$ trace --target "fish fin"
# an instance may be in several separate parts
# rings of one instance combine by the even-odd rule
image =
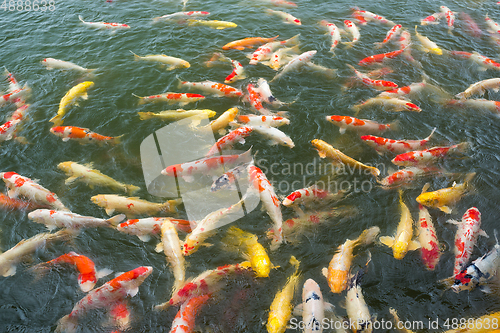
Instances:
[[[108,215],[112,215],[115,210],[114,208],[106,208],[105,210]]]
[[[70,138],[68,137],[66,137],[61,139],[63,140],[61,141],[66,142],[70,140]]]
[[[240,144],[244,144],[245,143],[245,139],[243,138],[242,138],[238,141]]]
[[[88,98],[88,93],[86,92],[82,94],[81,97],[83,100],[87,100]]]
[[[140,187],[133,185],[126,185],[127,192],[129,195],[133,195],[134,194],[141,189]]]
[[[448,222],[447,223],[458,225],[462,223],[461,222],[456,220],[450,219],[446,221]]]
[[[77,320],[76,316],[70,317],[69,314],[60,319],[55,330],[56,333],[60,333],[65,332],[73,333],[76,332],[78,323]]]
[[[489,238],[489,234],[488,236],[487,234],[484,230],[480,229],[478,233],[478,235],[479,235]]]
[[[452,209],[447,206],[442,206],[437,208],[441,209],[440,210],[448,214],[451,214]]]
[[[138,293],[139,289],[140,288],[136,287],[134,288],[130,288],[127,292],[127,294],[131,296],[132,297],[133,297]]]
[[[72,176],[68,178],[65,181],[65,185],[68,185],[72,183],[78,179],[83,177]]]
[[[419,242],[414,240],[410,242],[408,248],[409,251],[413,251],[418,249],[422,247],[421,246]]]
[[[331,312],[333,312],[335,308],[335,306],[333,304],[326,302],[323,303],[324,307],[324,311]]]
[[[11,189],[7,191],[7,195],[11,198],[17,198],[18,196],[18,192],[16,190],[12,189]]]
[[[322,273],[325,278],[328,278],[328,270],[325,266],[323,269],[322,267]]]
[[[303,310],[303,303],[301,303],[296,306],[295,307],[293,310],[293,315],[296,316],[302,316]]]
[[[342,134],[344,134],[346,132],[346,128],[344,127],[340,127],[339,129],[339,133]]]
[[[394,237],[386,236],[381,236],[379,239],[380,242],[385,245],[389,247],[392,247],[394,243],[395,240]]]
[[[125,219],[127,217],[123,214],[120,214],[106,220],[106,222],[107,222],[113,226],[115,226],[117,225]]]
[[[204,243],[200,243],[200,246],[210,247],[214,245],[210,243],[202,242]]]
[[[81,290],[84,292],[88,292],[94,288],[95,284],[96,283],[92,281],[80,282],[79,280],[79,285]]]
[[[112,306],[109,313],[111,317],[112,324],[119,327],[120,331],[126,330],[129,327],[130,323],[130,312],[127,307],[127,302],[125,301],[119,301],[112,305]],[[138,288],[134,288],[137,289],[138,291]]]
[[[54,224],[47,224],[46,227],[49,231],[52,231],[58,227]]]
[[[137,235],[137,236],[140,240],[144,242],[148,242],[151,238],[151,236],[149,235]]]
[[[99,279],[111,274],[113,271],[111,269],[105,268],[103,269],[102,269],[96,272],[96,277]]]
[[[155,250],[158,254],[159,253],[163,252],[164,248],[163,247],[163,243],[161,242],[157,244],[155,248]]]
[[[11,265],[9,269],[2,275],[5,277],[12,276],[16,274],[16,267],[15,265]]]
[[[57,114],[57,115],[50,119],[49,122],[53,122],[54,124],[54,126],[61,126],[63,123],[62,119],[62,115]]]
[[[185,181],[189,183],[192,183],[194,181],[194,177],[189,175],[185,176],[184,175],[180,177]]]

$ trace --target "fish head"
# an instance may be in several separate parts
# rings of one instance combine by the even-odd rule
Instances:
[[[123,232],[131,231],[137,229],[137,223],[140,221],[137,219],[130,219],[117,225],[117,230]]]
[[[268,256],[266,255],[259,255],[257,256],[253,256],[250,261],[252,269],[256,274],[257,277],[268,277],[271,269],[271,263]]]
[[[393,246],[393,255],[395,259],[399,260],[403,259],[406,254],[408,251],[408,243],[403,241],[397,240],[396,240]]]
[[[91,81],[86,81],[82,83],[82,87],[85,89],[92,88],[90,87],[94,86],[95,83]]]
[[[430,192],[426,192],[421,194],[416,198],[416,201],[420,204],[424,206],[431,207],[435,207],[439,206],[439,199],[436,194],[437,193]]]
[[[170,166],[169,166],[163,170],[162,169],[161,174],[169,176],[175,176],[178,171],[179,174],[182,170],[183,169],[179,166],[181,165],[172,165]]]
[[[451,288],[455,293],[459,293],[460,291],[467,290],[471,290],[474,288],[474,284],[472,282],[472,275],[468,274],[467,270],[463,270],[455,276],[455,279],[453,284]]]
[[[51,133],[60,137],[64,137],[65,133],[65,127],[63,126],[55,126],[49,129]]]
[[[190,63],[186,61],[183,61],[181,64],[182,68],[190,68]]]
[[[112,284],[114,286],[119,284],[120,287],[125,289],[131,292],[143,283],[144,280],[152,273],[153,269],[151,266],[141,266],[122,274],[108,283]]]
[[[198,240],[192,237],[187,237],[183,245],[182,246],[182,251],[184,256],[187,256],[195,252],[199,246],[199,244]]]
[[[57,167],[61,170],[66,173],[71,173],[71,167],[73,163],[74,162],[66,161],[68,162],[63,162],[59,163]]]
[[[340,293],[344,290],[345,290],[347,286],[348,276],[348,271],[335,269],[336,270],[330,270],[328,273],[328,284],[330,288],[333,293]]]
[[[91,197],[91,201],[99,206],[104,207],[107,205],[107,201],[104,195],[98,195]]]
[[[322,297],[321,291],[319,285],[312,279],[307,279],[303,286],[302,298],[304,302],[307,299],[313,297],[313,299],[321,299]],[[314,295],[318,296],[320,298],[316,298]]]
[[[294,148],[294,143],[290,138],[286,137],[285,138],[281,138],[280,141],[280,145],[292,148]]]

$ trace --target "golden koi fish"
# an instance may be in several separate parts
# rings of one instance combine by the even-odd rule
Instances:
[[[141,120],[144,120],[154,118],[158,118],[164,120],[178,120],[190,117],[205,117],[211,118],[215,116],[216,112],[212,110],[206,109],[196,109],[190,110],[178,109],[176,110],[168,110],[162,111],[158,113],[148,112],[138,112]]]
[[[206,26],[214,29],[218,29],[233,28],[237,27],[237,24],[228,21],[210,20],[198,20],[190,19],[186,21],[188,21],[188,25],[191,26]]]
[[[125,197],[117,195],[108,195],[96,195],[91,198],[92,202],[105,209],[107,214],[111,216],[115,210],[125,214],[129,219],[139,215],[147,215],[154,216],[161,212],[166,213],[176,213],[176,207],[182,202],[181,199],[169,200],[164,203],[155,203],[140,199],[136,197]]]
[[[60,101],[59,108],[57,115],[53,117],[50,121],[54,123],[54,126],[59,126],[63,124],[62,118],[70,107],[72,105],[78,105],[77,99],[81,98],[85,100],[89,98],[88,97],[87,90],[93,86],[94,82],[89,81],[85,81],[71,88]]]
[[[423,48],[425,52],[428,52],[433,53],[438,55],[442,55],[443,53],[442,49],[435,43],[433,42],[428,38],[418,33],[417,29],[417,25],[415,25],[415,32],[417,37],[422,45]]]

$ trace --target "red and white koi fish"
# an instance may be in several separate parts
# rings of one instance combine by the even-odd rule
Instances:
[[[267,59],[273,51],[274,52],[277,48],[286,46],[290,47],[293,46],[298,45],[299,41],[299,35],[295,35],[289,39],[282,41],[273,41],[265,44],[259,47],[250,57],[249,65],[256,65],[260,61]]]
[[[443,15],[446,19],[448,27],[448,31],[451,35],[453,27],[454,29],[455,13],[451,11],[448,7],[444,6],[440,6],[440,10]]]
[[[358,62],[358,65],[362,66],[366,66],[371,65],[375,63],[381,63],[385,61],[387,59],[391,59],[396,57],[403,53],[406,49],[406,47],[399,50],[398,50],[385,53],[377,54],[367,57],[363,59]]]
[[[467,150],[469,146],[469,142],[464,142],[459,144],[446,147],[435,147],[424,150],[410,152],[401,154],[396,156],[392,161],[393,164],[400,166],[413,166],[426,165],[434,163],[438,160],[445,157],[455,153],[463,153]]]
[[[245,71],[243,66],[239,61],[230,59],[228,58],[232,64],[233,70],[225,79],[224,83],[233,83],[236,81],[241,80],[246,78],[246,76]]]
[[[357,12],[367,21],[378,22],[376,23],[385,24],[391,26],[397,25],[395,23],[391,21],[386,19],[386,18],[368,11],[362,10],[357,9]]]
[[[360,137],[363,141],[376,150],[379,154],[392,152],[393,153],[400,154],[419,149],[425,147],[428,143],[436,129],[435,127],[427,138],[420,140],[396,140],[379,137],[371,135],[365,135]]]
[[[221,266],[214,269],[205,271],[193,279],[186,281],[182,288],[173,293],[172,297],[166,302],[159,305],[155,306],[155,310],[162,310],[166,309],[170,306],[177,306],[186,303],[190,298],[213,294],[223,287],[221,280],[231,275],[249,272],[251,267],[250,262],[247,261],[237,264]]]
[[[269,139],[269,144],[274,145],[278,144],[285,147],[294,148],[295,145],[291,138],[289,137],[283,132],[277,128],[273,127],[261,126],[253,126],[253,131]]]
[[[13,119],[15,120],[10,120],[0,126],[0,143],[6,141],[10,140],[14,137],[16,132],[19,130],[19,126],[22,120],[20,119]]]
[[[382,185],[382,187],[386,189],[390,189],[410,184],[418,178],[441,172],[441,170],[437,168],[433,167],[422,168],[418,167],[410,167],[396,171],[379,181],[377,182]]]
[[[253,128],[248,126],[242,126],[232,131],[226,135],[217,140],[217,141],[210,149],[206,155],[206,157],[212,156],[222,152],[223,150],[231,147],[237,142],[242,144],[245,142],[245,138],[253,132]]]
[[[259,112],[264,115],[270,115],[272,114],[270,110],[266,109],[262,104],[262,98],[258,90],[253,84],[249,83],[247,86],[248,95],[246,95],[246,99],[249,101],[253,108]]]
[[[460,16],[461,20],[465,23],[464,31],[468,33],[471,36],[476,38],[480,38],[481,37],[483,33],[481,29],[472,17],[468,14],[464,12],[460,12],[459,16]]]
[[[195,321],[197,313],[201,307],[207,303],[210,299],[212,295],[206,294],[208,295],[197,296],[190,299],[182,304],[178,312],[173,321],[171,326],[170,333],[191,333],[195,331]]]
[[[0,96],[0,106],[4,106],[7,102],[12,103],[24,102],[29,96],[30,92],[31,94],[31,89],[26,83],[23,87],[12,91],[7,94]]]
[[[432,14],[421,20],[421,25],[439,24],[439,20],[445,15],[441,12],[437,12],[437,13]]]
[[[311,50],[313,51],[308,51],[301,54],[295,57],[282,68],[281,71],[269,82],[273,82],[274,80],[278,79],[287,73],[291,71],[297,70],[303,66],[307,63],[309,63],[312,58],[318,52],[315,50]]]
[[[391,40],[397,37],[401,30],[402,29],[402,25],[398,24],[396,25],[395,25],[388,31],[384,40],[380,43],[375,43],[376,47],[377,48],[381,48]]]
[[[248,169],[249,173],[249,179],[253,185],[254,188],[258,190],[261,201],[272,221],[274,225],[274,232],[272,242],[270,246],[271,250],[275,250],[283,243],[282,226],[283,222],[281,209],[280,206],[280,201],[276,195],[273,187],[261,169],[251,164]]]
[[[172,224],[179,230],[186,232],[191,232],[191,224],[195,225],[195,222],[186,220],[163,217],[147,217],[149,218],[135,219],[130,219],[117,225],[116,229],[121,232],[132,235],[136,235],[142,242],[147,242],[151,239],[151,235],[159,235],[161,231],[161,227],[164,222],[168,221]]]
[[[181,248],[181,242],[179,239],[175,225],[168,220],[164,220],[161,226],[161,243],[158,244],[156,248],[156,252],[164,252],[167,261],[170,265],[174,276],[173,292],[178,290],[185,284],[185,260]]]
[[[283,0],[259,0],[267,3],[268,3],[278,7],[289,8],[289,9],[298,7],[297,6],[297,4],[291,1]]]
[[[211,192],[215,192],[222,189],[236,187],[236,181],[241,178],[244,173],[247,172],[249,165],[253,162],[249,162],[235,167],[226,172],[215,180],[212,184],[211,188]]]
[[[269,62],[262,62],[262,63],[267,65],[271,68],[275,70],[277,70],[284,65],[285,65],[296,56],[299,55],[300,49],[298,45],[288,48],[280,48],[271,54]]]
[[[31,210],[29,211],[39,208],[44,207],[44,205],[39,205],[39,204],[28,201],[27,201],[16,199],[11,198],[3,193],[0,192],[0,206],[2,209],[9,210]]]
[[[210,213],[197,223],[195,228],[186,237],[182,245],[182,252],[184,256],[188,256],[196,252],[201,245],[209,245],[203,242],[215,233],[217,228],[227,223],[224,219],[227,215],[237,213],[241,210],[246,197],[246,193],[243,198],[236,203],[228,207],[224,207],[216,211]]]
[[[75,70],[77,71],[89,73],[95,71],[95,69],[88,69],[70,62],[52,58],[44,58],[41,62],[46,68],[48,70],[56,69],[69,70]]]
[[[412,63],[419,67],[422,67],[421,63],[415,60],[411,54],[410,43],[411,45],[411,36],[410,32],[406,30],[402,30],[399,38],[398,43],[400,47],[400,49],[404,49],[403,53],[407,61],[412,62]]]
[[[363,108],[375,106],[381,106],[387,111],[398,112],[402,111],[421,112],[421,108],[416,105],[409,100],[405,98],[394,97],[386,96],[379,96],[381,95],[371,98],[360,104],[353,105],[351,108],[357,113]]]
[[[16,198],[20,195],[39,205],[52,207],[58,210],[69,212],[69,209],[65,207],[63,203],[60,201],[55,193],[51,192],[34,181],[26,177],[20,175],[14,172],[1,172],[0,176],[4,181],[6,185],[9,189],[8,194],[10,198]]]
[[[10,120],[14,120],[18,119],[21,120],[25,120],[28,109],[31,106],[28,104],[23,104],[14,111],[10,117],[9,121]]]
[[[16,265],[26,256],[35,253],[37,250],[46,246],[52,242],[60,240],[62,241],[67,240],[74,236],[74,232],[72,230],[64,229],[54,233],[44,233],[38,234],[28,239],[24,239],[8,250],[0,254],[0,274],[4,277],[15,275],[16,271]]]
[[[462,218],[461,222],[450,220],[448,222],[459,225],[455,237],[455,246],[454,250],[455,256],[455,261],[453,275],[455,277],[464,269],[468,262],[472,253],[475,244],[479,235],[489,237],[484,231],[480,229],[481,223],[481,214],[476,207],[472,207],[465,212]]]
[[[239,97],[243,94],[241,90],[228,85],[212,81],[207,80],[202,82],[197,82],[179,81],[179,88],[186,87],[192,89],[197,89],[209,94],[213,96],[230,97]]]
[[[325,316],[323,312],[328,311],[332,312],[335,307],[331,304],[323,301],[323,297],[319,285],[312,279],[307,279],[303,286],[302,295],[302,302],[294,308],[294,314],[302,316],[304,324],[304,332],[307,333],[317,332],[321,333],[323,329],[322,323]]]
[[[386,131],[390,129],[394,129],[397,127],[397,123],[385,124],[381,124],[377,122],[371,120],[365,119],[360,119],[348,116],[332,115],[334,116],[326,116],[326,120],[330,122],[339,127],[340,134],[344,134],[347,129],[351,129],[360,132],[377,133],[381,133]]]
[[[437,237],[435,228],[430,215],[426,207],[420,204],[419,205],[419,220],[417,224],[418,234],[418,240],[421,246],[421,257],[424,264],[428,270],[434,270],[439,261],[441,253],[439,246],[439,242]]]
[[[78,230],[82,228],[95,227],[113,227],[125,219],[125,215],[121,214],[108,219],[102,219],[89,216],[83,216],[75,213],[45,209],[38,209],[27,214],[29,219],[37,223],[44,224],[50,232],[56,228],[66,228]]]
[[[322,273],[327,279],[329,287],[333,293],[340,293],[347,288],[348,277],[354,256],[353,253],[355,247],[368,245],[374,242],[380,231],[379,227],[375,226],[363,231],[359,237],[353,240],[348,239],[341,245],[337,249],[327,268],[326,267],[322,269]]]
[[[257,90],[261,97],[261,98],[265,103],[278,107],[282,106],[286,104],[280,101],[275,97],[271,91],[269,84],[264,78],[259,78],[257,82],[258,87]]]
[[[471,85],[464,91],[454,96],[461,99],[468,98],[473,95],[477,94],[481,96],[484,94],[487,89],[491,89],[496,92],[498,92],[500,88],[500,78],[493,78],[477,82]]]
[[[325,20],[321,20],[319,24],[327,29],[331,37],[331,43],[330,52],[334,53],[334,50],[337,46],[340,43],[341,39],[340,31],[336,25]]]
[[[161,21],[175,21],[179,23],[184,22],[189,18],[196,17],[201,17],[209,15],[210,13],[206,11],[187,11],[185,12],[178,12],[171,14],[164,15],[159,17],[156,17],[152,19],[154,24],[155,23]]]
[[[59,320],[55,333],[67,332],[71,333],[76,332],[78,325],[78,320],[91,310],[101,308],[106,308],[110,309],[110,313],[115,323],[119,326],[122,331],[129,327],[129,311],[125,304],[127,296],[135,296],[138,292],[138,288],[152,272],[153,268],[149,266],[142,266],[122,274],[96,289],[92,290],[74,306],[70,314],[65,316]]]
[[[468,59],[476,63],[480,66],[480,70],[484,71],[488,69],[495,69],[500,70],[500,63],[497,62],[492,59],[489,58],[479,54],[479,53],[475,51],[472,53],[460,51],[451,51],[450,54],[452,56],[465,59]]]
[[[31,271],[40,272],[54,265],[67,264],[75,266],[79,273],[78,278],[78,283],[82,292],[87,292],[93,289],[98,279],[110,274],[112,272],[108,269],[104,269],[99,271],[96,271],[94,262],[90,258],[72,251],[47,262],[41,263],[31,267]]]
[[[357,23],[361,25],[366,25],[368,22],[362,14],[361,16],[360,9],[356,7],[350,9],[353,10],[352,16],[355,20],[356,18]]]
[[[398,86],[397,84],[391,81],[381,80],[374,80],[367,76],[367,75],[360,72],[355,69],[352,65],[348,64],[346,65],[351,68],[355,73],[359,80],[364,84],[375,89],[380,90],[391,90],[397,88]]]
[[[120,143],[122,136],[112,137],[106,136],[96,133],[92,131],[87,128],[83,128],[74,126],[55,126],[50,129],[51,133],[61,138],[64,143],[70,140],[74,140],[80,142],[81,144],[94,143],[102,144],[105,143],[112,144],[112,145]]]
[[[487,31],[492,34],[500,34],[500,24],[499,24],[493,20],[486,14],[485,17],[485,21],[489,28]]]
[[[147,96],[143,97],[133,94],[134,96],[139,98],[139,104],[142,104],[152,102],[166,102],[170,104],[178,103],[181,106],[183,106],[193,102],[196,102],[205,98],[205,96],[199,94],[187,93],[179,93],[167,92],[167,93],[156,95]]]
[[[428,86],[427,82],[424,81],[416,83],[412,83],[411,85],[402,87],[392,90],[385,91],[379,94],[378,96],[380,97],[384,96],[393,97],[401,97],[405,98],[407,96],[411,94],[416,94],[421,92]]]
[[[81,15],[78,16],[79,20],[85,25],[89,27],[91,27],[99,29],[107,29],[111,30],[124,29],[130,29],[130,26],[126,24],[117,23],[99,22],[88,22],[84,21]]]
[[[338,193],[332,193],[326,190],[320,189],[316,184],[312,184],[314,185],[308,187],[297,190],[288,195],[282,202],[283,206],[289,207],[293,205],[303,204],[307,204],[311,202],[320,201],[326,202],[339,199],[345,194],[341,191]]]
[[[206,174],[225,165],[227,166],[232,165],[240,164],[248,162],[252,159],[251,150],[250,148],[247,152],[241,154],[229,155],[223,155],[215,157],[209,157],[194,161],[169,166],[161,171],[161,174],[173,177],[181,177],[187,182],[192,182],[195,174]]]
[[[18,90],[22,89],[21,85],[19,83],[16,79],[14,75],[7,70],[8,69],[4,67],[5,69],[4,73],[7,78],[7,79],[9,82],[9,87],[8,92],[11,93]]]
[[[252,48],[257,45],[261,45],[266,43],[273,42],[278,36],[276,36],[271,38],[255,37],[249,37],[242,39],[233,41],[228,43],[223,46],[222,47],[223,50],[235,49],[243,51],[246,48]]]
[[[464,99],[458,100],[453,99],[446,101],[446,106],[450,106],[469,107],[481,109],[486,109],[496,114],[500,114],[500,102],[491,100],[481,99]]]
[[[359,40],[360,36],[360,33],[358,28],[352,21],[348,20],[344,20],[344,25],[345,29],[351,36],[351,41],[349,42],[343,42],[341,43],[346,44],[349,46],[347,47],[351,47]]]
[[[112,215],[115,211],[124,213],[127,217],[132,218],[139,215],[149,215],[149,216],[168,213],[176,213],[177,211],[176,207],[183,201],[180,199],[176,199],[168,200],[163,203],[157,203],[151,202],[134,197],[125,197],[117,195],[102,194],[91,197],[91,201],[101,207],[103,207],[108,215]]]
[[[247,126],[253,126],[251,127],[260,126],[279,127],[283,125],[287,125],[290,124],[290,119],[278,116],[267,116],[261,115],[263,116],[255,115],[241,115],[237,117],[237,121]]]
[[[301,20],[288,13],[281,11],[274,10],[270,9],[266,9],[266,13],[277,16],[283,19],[283,22],[288,24],[301,25]]]

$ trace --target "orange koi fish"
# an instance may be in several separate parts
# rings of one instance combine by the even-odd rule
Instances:
[[[244,138],[251,134],[254,128],[247,126],[242,126],[232,131],[226,135],[217,140],[217,142],[211,147],[209,151],[206,155],[206,157],[212,156],[219,153],[223,150],[231,147],[237,142],[242,144],[246,141]]]
[[[195,320],[197,313],[202,306],[210,300],[211,296],[210,294],[194,297],[182,304],[179,310],[172,323],[170,333],[190,333],[194,332],[195,326]]]
[[[213,96],[230,97],[239,97],[243,95],[242,91],[238,89],[225,84],[207,80],[202,82],[197,82],[179,81],[179,87],[187,87],[191,89],[198,89]]]
[[[72,312],[60,319],[55,332],[59,333],[64,332],[72,333],[77,331],[79,318],[83,316],[93,309],[102,308],[109,308],[113,320],[123,331],[129,327],[129,311],[125,304],[127,296],[135,296],[138,292],[138,288],[152,272],[153,268],[149,266],[142,266],[122,274],[96,289],[92,290],[74,306]]]
[[[386,153],[390,152],[398,154],[404,153],[418,149],[426,146],[436,129],[435,127],[427,138],[420,140],[396,140],[379,137],[371,135],[365,135],[360,137],[363,141],[373,148],[380,154]]]
[[[257,45],[260,45],[274,41],[275,39],[279,37],[279,35],[276,36],[271,38],[255,37],[249,37],[242,39],[233,41],[228,43],[223,46],[222,47],[223,50],[235,49],[239,50],[243,50],[246,48],[252,48]]]
[[[362,73],[358,71],[351,65],[347,64],[347,66],[351,68],[362,83],[370,87],[374,88],[378,90],[391,90],[397,88],[398,86],[397,84],[391,81],[381,80],[374,80],[365,74]]]
[[[87,128],[83,128],[74,126],[55,126],[50,129],[50,132],[55,135],[61,137],[63,142],[71,140],[75,140],[83,144],[90,143],[108,143],[113,145],[121,142],[121,136],[115,137],[104,136],[97,133],[93,132]]]
[[[362,66],[366,66],[371,65],[375,63],[381,63],[385,61],[386,59],[390,59],[394,58],[398,56],[404,52],[406,48],[402,48],[398,50],[385,53],[378,54],[367,57],[359,61],[358,65]]]

